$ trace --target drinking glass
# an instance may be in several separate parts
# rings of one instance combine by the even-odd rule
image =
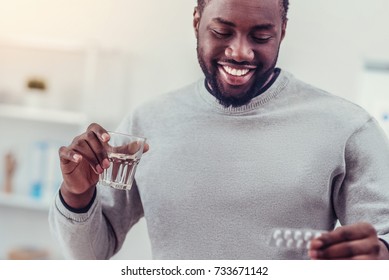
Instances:
[[[142,137],[116,132],[110,132],[109,130],[110,139],[108,143],[107,152],[108,158],[110,162],[110,167],[104,170],[104,171],[99,178],[99,183],[104,186],[109,186],[116,189],[126,190],[130,190],[133,184],[135,172],[138,164],[142,156],[146,139]]]

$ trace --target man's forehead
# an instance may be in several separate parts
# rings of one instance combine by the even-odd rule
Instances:
[[[230,16],[235,18],[235,20],[240,19],[241,20],[250,18],[260,20],[270,20],[280,16],[279,0],[204,0],[208,3],[204,7],[204,15],[208,15],[212,18],[216,17],[220,17],[224,18]]]
[[[211,6],[213,7],[217,6],[218,8],[223,10],[224,7],[228,6],[233,9],[245,8],[249,10],[252,9],[258,8],[273,7],[271,8],[272,10],[275,6],[279,8],[281,3],[280,0],[201,0],[198,1],[200,7],[200,11],[204,9],[204,10]]]
[[[197,2],[202,3],[203,3],[204,7],[205,6],[211,2],[213,0],[200,0]],[[263,0],[248,0],[254,3],[255,2],[261,1]],[[281,0],[271,0],[274,1],[278,2]]]

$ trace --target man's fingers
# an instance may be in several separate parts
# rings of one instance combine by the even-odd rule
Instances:
[[[103,142],[99,137],[94,131],[88,130],[87,132],[75,138],[72,143],[68,148],[72,150],[76,153],[80,155],[88,162],[95,172],[99,174],[103,172],[104,169],[109,167],[109,161],[108,163],[106,148],[107,144]]]
[[[99,125],[95,123],[93,123],[89,125],[87,129],[87,132],[93,132],[99,140],[100,140],[104,143],[106,143],[110,140],[110,136],[108,132],[104,128]]]
[[[60,161],[66,164],[70,162],[79,163],[82,159],[82,155],[81,155],[66,147],[62,146],[61,148],[60,146],[59,153]]]
[[[148,149],[150,148],[148,143],[145,143],[143,151],[143,153],[145,153],[150,150]]]
[[[110,164],[108,157],[108,152],[111,148],[108,143],[111,137],[105,129],[96,123],[92,123],[88,127],[86,132],[74,138],[70,146],[60,148],[60,155],[62,167],[64,174],[70,174],[76,166],[85,161],[80,167],[81,169],[90,168],[97,174],[101,174],[105,169],[109,168]],[[115,147],[115,152],[119,152],[137,154],[142,147],[141,143],[135,142],[130,145]],[[149,144],[145,144],[143,148],[143,152],[147,152],[149,148]],[[68,164],[71,162],[75,164]]]
[[[375,249],[372,245],[372,240],[369,238],[365,239],[361,239],[352,241],[347,241],[330,246],[322,249],[317,250],[314,252],[310,251],[310,255],[316,259],[351,259],[356,258],[359,256],[372,256],[377,254],[379,250],[379,244]]]
[[[374,227],[366,223],[359,223],[356,224],[340,227],[331,232],[324,233],[319,237],[311,241],[310,249],[308,254],[313,259],[354,259],[359,257],[363,259],[367,256],[370,258],[376,258],[380,250],[380,246],[376,231],[375,231]]]
[[[72,150],[67,147],[62,146],[64,147],[60,147],[59,152],[61,167],[63,174],[69,174],[73,172],[74,170],[82,160],[83,159],[82,155],[79,154]]]
[[[323,247],[325,247],[338,243],[366,238],[370,236],[376,236],[376,232],[374,228],[370,224],[364,223],[360,223],[351,225],[344,226],[337,228],[333,231],[324,233],[316,239],[321,241]]]

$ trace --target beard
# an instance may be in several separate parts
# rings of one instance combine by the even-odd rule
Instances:
[[[197,41],[197,55],[200,66],[205,76],[206,81],[211,90],[211,94],[218,100],[220,104],[226,108],[230,107],[239,107],[248,104],[253,98],[257,96],[261,93],[261,89],[266,85],[270,78],[273,74],[275,69],[278,56],[278,50],[277,55],[274,60],[270,67],[264,71],[264,65],[260,63],[254,66],[258,67],[254,71],[256,72],[253,77],[255,80],[252,86],[246,91],[242,92],[239,96],[235,96],[224,89],[222,82],[220,80],[217,60],[213,60],[210,67],[207,67],[204,57],[203,51]],[[238,62],[231,60],[225,60],[225,61],[238,66],[247,65],[252,65],[251,63],[243,62]]]

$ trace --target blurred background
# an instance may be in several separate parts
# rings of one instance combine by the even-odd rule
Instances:
[[[141,103],[155,96],[197,80],[202,74],[197,62],[192,16],[196,0],[55,0],[0,0],[0,171],[0,259],[63,259],[61,250],[50,234],[47,222],[48,207],[61,181],[57,152],[60,145],[66,145],[92,122],[97,122],[109,129],[114,129],[123,116]],[[281,49],[279,66],[305,81],[363,106],[377,118],[385,130],[389,132],[389,21],[389,0],[356,1],[350,0],[291,0],[287,33]],[[119,259],[151,259],[146,223],[143,219],[130,233],[123,248],[114,258]]]

